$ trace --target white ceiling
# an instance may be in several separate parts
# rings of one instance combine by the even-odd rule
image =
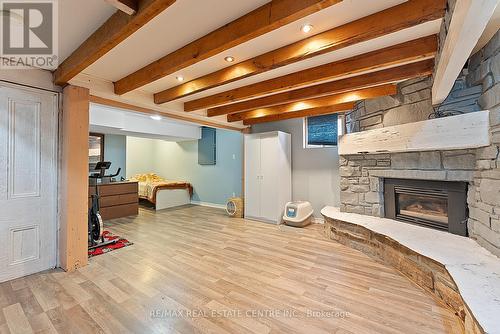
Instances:
[[[302,70],[336,61],[383,48],[438,33],[441,20],[435,20],[381,37],[364,42],[352,45],[332,52],[317,56],[298,62],[272,70],[243,79],[215,88],[177,100],[182,102],[210,95],[231,89],[273,78]],[[153,86],[151,85],[145,87]]]
[[[138,104],[154,109],[188,115],[182,111],[182,102],[205,96],[287,74],[304,69],[360,54],[439,32],[441,20],[426,23],[379,38],[289,65],[159,106],[154,104],[152,94],[179,84],[175,78],[179,73],[188,81],[223,68],[230,65],[223,60],[226,55],[232,55],[239,62],[302,39],[307,36],[299,30],[304,23],[312,23],[314,28],[311,34],[316,34],[404,2],[406,0],[345,0],[337,4],[221,53],[120,97],[113,94],[111,83],[204,35],[268,2],[268,0],[177,0],[174,4],[85,70],[71,82],[81,84],[93,85],[92,94]],[[81,0],[61,0],[60,5],[60,55],[63,59],[82,42],[114,12],[114,8],[102,0],[85,0],[85,6],[81,6]],[[212,121],[225,123],[225,117],[207,119]],[[206,111],[198,111],[196,117],[204,116]],[[101,95],[97,86],[106,87]],[[238,122],[231,125],[242,126]]]
[[[176,2],[111,51],[105,56],[84,71],[88,74],[115,81],[177,49],[191,42],[253,10],[268,2],[268,0],[247,0],[243,1],[225,0],[177,0]]]
[[[98,61],[85,70],[85,73],[108,80],[115,81],[204,35],[221,26],[268,2],[267,0],[247,0],[243,1],[225,0],[179,0],[165,11]],[[377,1],[355,0],[345,0],[340,3],[235,47],[221,54],[210,58],[141,88],[142,90],[153,93],[177,85],[176,76],[182,74],[187,81],[225,67],[229,65],[222,59],[227,55],[233,55],[238,62],[261,54],[303,39],[305,36],[300,30],[301,25],[306,22],[314,25],[313,33],[315,34],[404,2],[404,0],[381,0]]]
[[[58,0],[59,48],[59,59],[61,63],[65,59],[116,11],[114,7],[110,5],[103,0]]]

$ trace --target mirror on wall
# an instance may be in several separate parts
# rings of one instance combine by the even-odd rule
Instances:
[[[99,162],[104,161],[104,134],[94,133],[90,133],[89,136],[89,171],[94,171],[95,165]]]

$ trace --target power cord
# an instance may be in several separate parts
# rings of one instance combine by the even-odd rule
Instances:
[[[430,115],[429,113],[428,119],[443,118],[443,117],[454,116],[464,114],[464,112],[459,110],[455,110],[451,109],[447,110],[442,110],[441,107],[435,107],[432,113]]]

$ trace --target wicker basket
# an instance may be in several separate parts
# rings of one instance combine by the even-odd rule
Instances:
[[[226,211],[229,216],[235,218],[243,218],[243,201],[241,198],[237,197],[232,197],[234,198],[229,198],[226,204]]]

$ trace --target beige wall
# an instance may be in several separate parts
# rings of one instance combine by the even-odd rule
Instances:
[[[126,144],[126,148],[127,152],[126,157],[126,177],[129,178],[135,175],[140,173],[155,172],[154,159],[155,142],[158,140],[152,139],[133,137],[127,137]]]
[[[178,142],[127,137],[127,177],[139,173],[154,172],[167,179],[187,181],[193,185],[194,191],[192,199],[194,203],[201,202],[206,204],[225,205],[228,198],[235,196],[241,196],[242,188],[242,142],[243,138],[241,132],[217,129],[216,165],[198,165],[198,141],[194,140]]]

